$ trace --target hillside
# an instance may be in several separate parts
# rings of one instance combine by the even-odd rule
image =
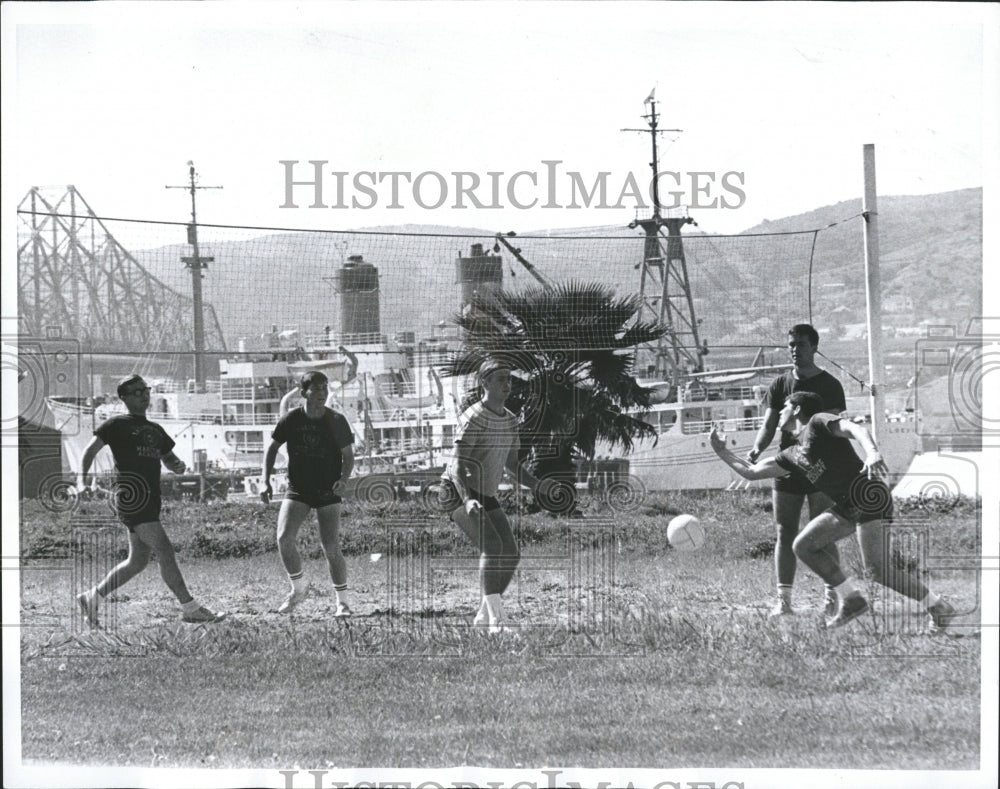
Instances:
[[[205,299],[214,306],[229,348],[235,349],[240,338],[256,339],[273,326],[307,333],[340,328],[340,300],[331,279],[348,255],[359,254],[379,268],[381,328],[386,335],[408,330],[424,337],[460,307],[455,261],[476,242],[493,249],[493,231],[453,227],[400,225],[341,233],[305,232],[277,233],[248,240],[206,241],[201,252],[215,257],[203,280]],[[865,378],[863,234],[860,199],[830,205],[795,216],[765,222],[733,237],[707,237],[686,225],[684,247],[700,338],[717,351],[707,359],[715,369],[753,352],[753,347],[782,345],[788,323],[809,319],[824,331],[821,349],[860,377]],[[920,321],[958,325],[960,334],[970,318],[980,313],[982,296],[982,190],[977,188],[924,196],[888,196],[879,198],[884,320],[891,386],[900,387],[911,377]],[[557,231],[520,232],[512,241],[548,280],[584,279],[608,284],[620,292],[638,292],[643,245],[642,231],[619,227]],[[190,292],[190,276],[176,261],[190,249],[178,244],[134,253],[150,271],[181,292]],[[504,249],[504,285],[510,289],[536,284],[527,271]],[[654,278],[647,282],[647,293],[658,294],[661,284]],[[820,228],[810,266],[814,233],[788,234]]]

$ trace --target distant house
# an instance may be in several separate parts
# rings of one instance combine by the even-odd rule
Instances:
[[[899,293],[893,293],[883,297],[883,308],[886,312],[893,313],[904,313],[913,312],[914,308],[914,303],[912,297],[908,295]]]

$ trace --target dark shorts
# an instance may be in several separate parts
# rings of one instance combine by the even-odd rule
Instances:
[[[462,499],[455,486],[449,479],[442,479],[439,495],[439,504],[443,510],[449,512],[462,505]],[[467,490],[470,498],[478,500],[486,511],[502,509],[499,501],[494,496],[484,496],[471,488]]]
[[[341,497],[331,491],[322,491],[302,492],[289,488],[285,494],[285,499],[302,503],[312,508],[316,509],[334,504],[338,504],[342,502]]]
[[[829,511],[851,522],[864,523],[876,520],[891,520],[893,515],[893,502],[891,493],[885,483],[880,480],[870,480],[865,476],[860,476],[854,480],[848,493],[837,502]]]
[[[138,524],[160,521],[161,503],[161,497],[145,497],[142,501],[134,500],[131,496],[120,493],[114,493],[111,500],[113,508],[120,522],[128,528],[131,533]]]
[[[773,489],[778,492],[805,495],[817,492],[815,486],[799,474],[792,474],[788,476],[774,479]]]

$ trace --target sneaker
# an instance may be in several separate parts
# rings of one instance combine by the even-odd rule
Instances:
[[[293,590],[286,597],[279,606],[277,610],[282,614],[290,613],[293,609],[307,597],[308,590],[303,590],[300,592]]]
[[[931,634],[942,634],[952,624],[958,613],[950,603],[941,598],[936,604],[928,608],[928,612],[931,621],[928,632]]]
[[[99,627],[97,595],[89,591],[79,594],[76,598],[84,618],[90,627]]]
[[[204,606],[202,606],[191,614],[183,614],[182,621],[186,623],[212,623],[222,621],[227,615],[223,613],[216,614],[212,612]]]
[[[342,602],[338,604],[334,617],[340,617],[338,618],[349,617],[354,615],[349,606],[346,602]]]
[[[836,615],[839,605],[839,597],[834,593],[826,596],[824,608],[824,616],[828,619],[833,617]]]
[[[776,618],[784,616],[794,615],[794,610],[791,604],[782,597],[775,605],[769,613],[769,618]]]
[[[833,629],[838,628],[844,625],[869,611],[869,605],[866,599],[860,595],[853,595],[843,600],[836,614],[826,620],[826,629]]]

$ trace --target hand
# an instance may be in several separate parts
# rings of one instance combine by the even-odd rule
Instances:
[[[756,463],[762,451],[754,447],[747,454],[747,459],[752,463]]]
[[[334,495],[343,496],[345,491],[345,483],[342,479],[335,482],[332,487],[332,491]]]
[[[268,481],[261,490],[259,495],[263,503],[268,504],[272,497],[273,493],[271,484]]]
[[[178,458],[173,458],[165,462],[165,464],[170,471],[176,474],[183,474],[186,470],[186,466],[184,462]]]
[[[878,449],[868,453],[862,469],[867,473],[868,479],[880,479],[884,481],[888,478],[888,468]]]
[[[717,423],[713,424],[713,425],[709,435],[710,443],[712,447],[717,453],[727,448],[726,447],[725,435],[720,430],[720,425]]]
[[[465,502],[465,509],[467,514],[471,516],[482,509],[482,505],[480,501],[476,499],[470,499]]]

